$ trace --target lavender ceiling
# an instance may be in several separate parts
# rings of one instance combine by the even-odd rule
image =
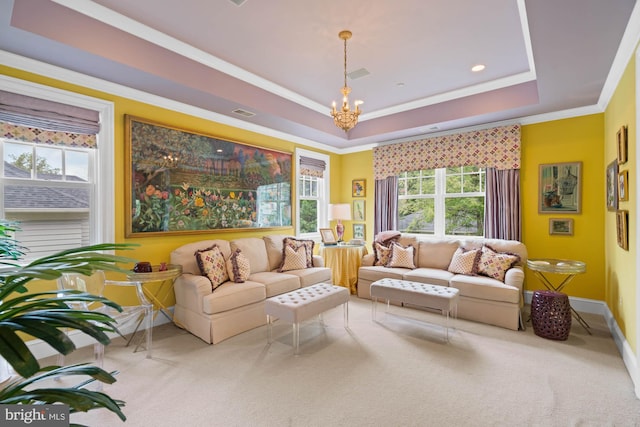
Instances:
[[[247,123],[299,140],[312,141],[338,150],[447,130],[595,105],[599,98],[636,0],[349,0],[245,0],[138,0],[134,1],[108,0],[0,0],[0,49],[190,105]],[[343,44],[337,32],[349,28],[354,36],[348,43],[348,72],[368,71],[368,75],[347,81],[352,88],[351,101],[362,98],[364,111],[357,127],[347,134],[334,126],[328,112],[332,101],[339,101],[343,77]],[[473,74],[471,66],[482,63],[487,69]],[[239,109],[256,114],[247,118],[232,112]]]

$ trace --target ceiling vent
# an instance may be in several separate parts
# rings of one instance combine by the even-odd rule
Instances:
[[[370,73],[366,68],[361,68],[357,70],[355,70],[347,74],[350,79],[353,80],[364,77],[371,74]]]
[[[246,117],[250,117],[255,116],[255,113],[241,109],[240,110],[239,108],[232,111],[233,113]]]
[[[229,1],[235,4],[235,5],[239,7],[240,6],[245,3],[246,0],[231,0]]]

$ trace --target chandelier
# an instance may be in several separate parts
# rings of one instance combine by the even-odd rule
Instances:
[[[352,35],[351,31],[344,30],[339,33],[339,39],[344,40],[344,85],[341,91],[343,95],[342,106],[338,111],[335,101],[333,102],[332,107],[331,114],[334,119],[335,125],[347,132],[357,124],[359,115],[361,111],[358,106],[364,102],[359,100],[355,101],[354,106],[354,110],[351,110],[349,104],[348,96],[351,91],[351,88],[347,86],[347,41]]]

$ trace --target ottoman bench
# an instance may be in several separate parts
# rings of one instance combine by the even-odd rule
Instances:
[[[272,326],[273,318],[278,318],[293,324],[293,344],[296,356],[299,351],[299,327],[300,323],[315,316],[321,316],[322,313],[332,308],[343,305],[344,309],[344,327],[348,329],[348,304],[350,292],[347,288],[324,283],[320,283],[269,298],[265,302],[265,313],[267,314],[268,326],[268,342],[272,343]]]
[[[451,312],[456,316],[457,305],[459,290],[455,288],[428,284],[397,279],[391,279],[385,278],[372,283],[370,288],[370,292],[372,300],[372,319],[376,322],[376,314],[378,297],[387,301],[387,312],[390,300],[396,301],[406,304],[410,304],[419,307],[432,309],[440,311],[445,318],[446,341],[449,341],[449,316]]]

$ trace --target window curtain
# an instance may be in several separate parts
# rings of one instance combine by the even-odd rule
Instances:
[[[91,148],[96,148],[97,142],[96,134],[100,131],[99,115],[97,111],[4,91],[0,91],[0,135],[6,138],[35,143],[64,146]]]
[[[299,161],[300,175],[311,176],[319,178],[323,178],[326,167],[325,161],[309,157],[300,156]]]
[[[520,207],[519,174],[521,150],[521,128],[518,124],[510,125],[436,137],[396,144],[384,145],[373,149],[374,165],[374,176],[376,184],[375,232],[397,229],[397,175],[403,172],[425,169],[465,166],[483,167],[504,173],[508,178],[502,178],[503,181],[514,182],[509,188],[515,188],[507,195],[500,195],[505,183],[490,196],[486,195],[486,203],[491,204],[491,212],[485,207],[485,236],[489,237],[489,233],[493,236],[499,235],[497,230],[515,240],[520,240],[521,232]],[[394,192],[389,191],[387,179],[394,177]],[[496,206],[498,195],[504,199]],[[490,191],[487,177],[487,193]],[[506,199],[509,211],[501,212],[507,209]]]
[[[390,176],[384,179],[375,179],[375,190],[374,199],[375,203],[374,222],[374,236],[383,231],[392,230],[396,230],[398,223],[398,189],[397,191],[398,180],[397,176]]]
[[[486,168],[485,220],[485,237],[514,240],[520,241],[522,232],[521,221],[520,194],[520,169],[502,170],[498,170],[494,168]]]

